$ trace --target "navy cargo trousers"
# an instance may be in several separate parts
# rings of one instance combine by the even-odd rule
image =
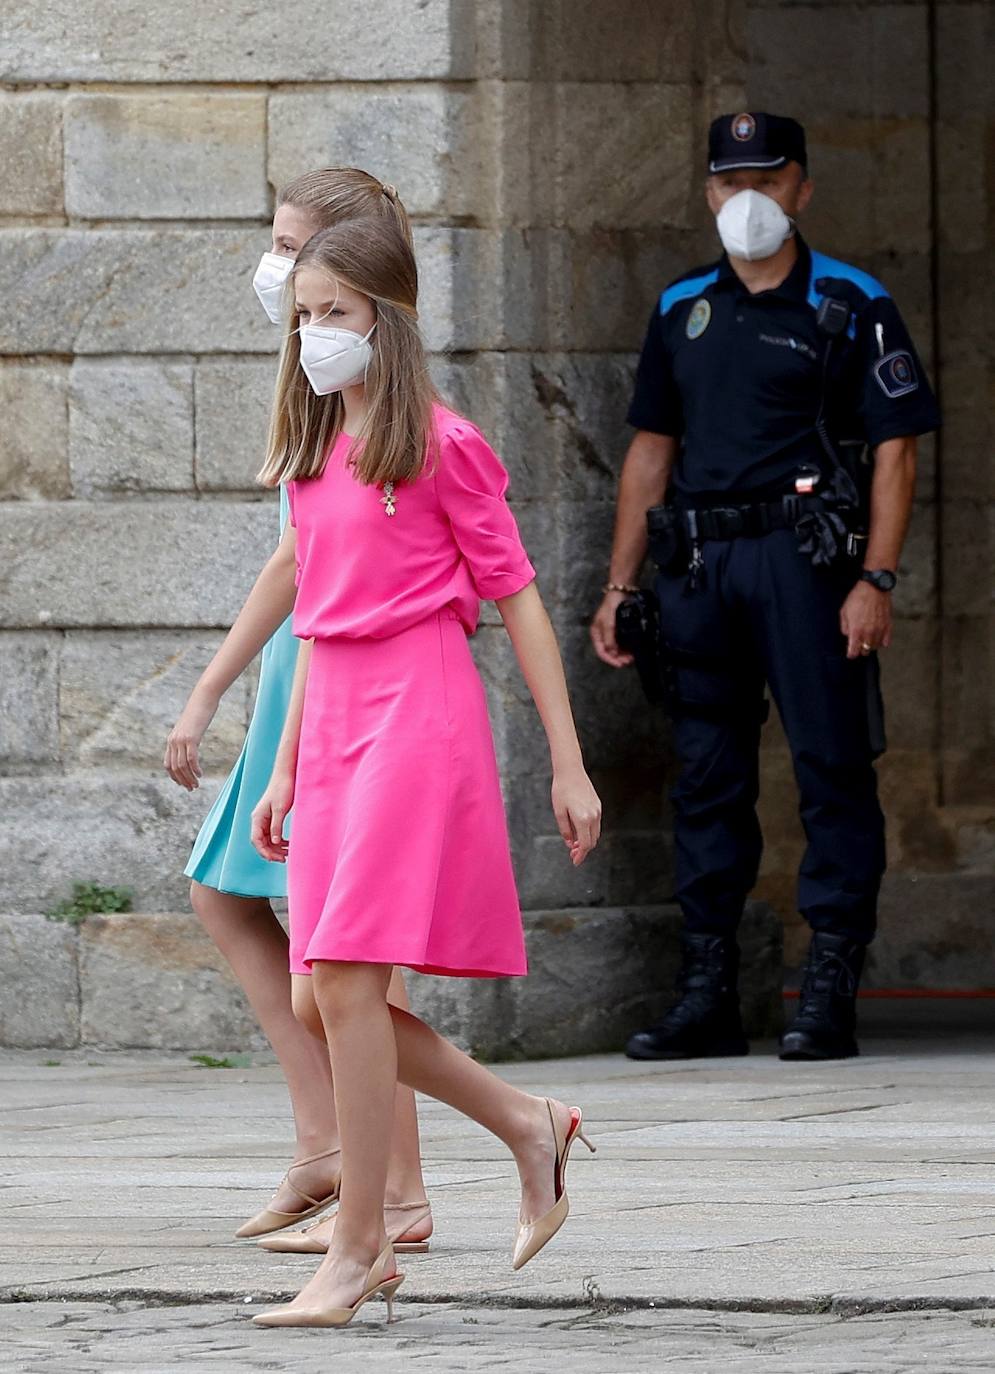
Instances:
[[[655,585],[661,608],[661,633],[669,655],[674,739],[681,769],[672,796],[675,808],[676,892],[689,932],[732,934],[757,877],[763,842],[756,812],[760,735],[765,714],[765,683],[779,711],[790,747],[807,845],[799,873],[798,908],[813,928],[867,943],[874,935],[878,891],[885,866],[884,818],[878,801],[873,760],[884,748],[877,658],[873,655],[848,661],[838,613],[859,572],[853,560],[820,569],[799,553],[794,532],[782,531],[703,544],[704,576],[692,591],[686,573],[658,574]]]

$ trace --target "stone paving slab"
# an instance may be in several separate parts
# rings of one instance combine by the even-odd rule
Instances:
[[[995,1153],[993,1066],[985,1041],[937,1055],[927,1046],[898,1054],[883,1044],[854,1064],[784,1066],[768,1051],[743,1060],[649,1066],[603,1057],[501,1067],[508,1079],[582,1102],[600,1149],[597,1157],[577,1155],[570,1173],[575,1214],[554,1248],[519,1276],[507,1266],[517,1200],[513,1167],[496,1141],[436,1103],[422,1103],[425,1161],[438,1227],[432,1253],[417,1264],[417,1297],[581,1304],[593,1291],[605,1300],[754,1305],[928,1299],[995,1300],[995,1197],[990,1186]],[[39,1056],[9,1055],[0,1064],[0,1086],[6,1106],[0,1138],[0,1175],[7,1222],[0,1240],[0,1295],[114,1297],[117,1293],[197,1299],[217,1295],[278,1297],[293,1291],[313,1261],[275,1257],[230,1239],[235,1225],[258,1206],[284,1168],[288,1149],[286,1093],[274,1066],[204,1071],[181,1059],[114,1057],[46,1066]]]
[[[827,1315],[578,1310],[552,1313],[519,1308],[493,1311],[457,1305],[399,1304],[392,1327],[384,1325],[383,1308],[368,1307],[347,1331],[259,1331],[249,1323],[250,1306],[214,1305],[150,1308],[128,1303],[25,1303],[1,1309],[5,1335],[0,1367],[24,1374],[90,1374],[97,1371],[126,1370],[130,1374],[160,1374],[182,1368],[185,1374],[209,1374],[223,1364],[241,1371],[293,1371],[297,1374],[324,1374],[333,1367],[355,1374],[394,1374],[408,1359],[430,1374],[460,1374],[469,1369],[536,1374],[605,1374],[609,1369],[624,1374],[672,1369],[688,1374],[770,1374],[905,1374],[912,1369],[938,1374],[991,1370],[995,1348],[995,1313],[957,1312],[878,1314],[850,1319]]]

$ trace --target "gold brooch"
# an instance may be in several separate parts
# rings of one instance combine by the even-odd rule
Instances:
[[[396,507],[394,499],[394,484],[391,480],[384,483],[384,494],[381,499],[381,503],[385,506],[385,514],[390,517],[396,515]]]

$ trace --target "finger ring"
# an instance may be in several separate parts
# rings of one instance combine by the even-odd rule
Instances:
[[[863,641],[860,646],[862,653],[869,653],[873,651],[873,646]]]

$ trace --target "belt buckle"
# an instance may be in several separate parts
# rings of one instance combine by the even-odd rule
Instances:
[[[743,518],[741,508],[730,506],[728,507],[714,507],[711,512],[715,519],[718,528],[723,532],[722,537],[728,538],[740,534],[743,524]]]

